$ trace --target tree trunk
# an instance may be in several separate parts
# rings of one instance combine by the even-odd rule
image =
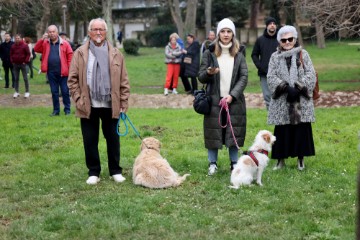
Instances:
[[[168,2],[172,17],[174,22],[176,26],[178,31],[178,35],[182,38],[184,39],[184,23],[181,16],[181,13],[179,5],[179,0],[168,0]]]
[[[195,34],[196,22],[196,18],[197,6],[198,0],[188,0],[187,3],[187,8],[185,22],[184,30],[187,35],[187,33],[191,33]]]
[[[112,13],[112,0],[103,0],[102,3],[102,8],[104,19],[106,22],[108,27],[107,36],[107,40],[114,46],[115,46],[115,42],[113,30]]]
[[[77,20],[75,20],[74,25],[74,33],[73,40],[72,40],[75,44],[75,42],[79,42],[79,33],[78,35],[79,27],[79,21]]]
[[[37,38],[40,39],[47,30],[47,26],[48,27],[51,14],[50,6],[49,1],[50,0],[44,0],[43,3],[43,13],[41,19],[36,25]]]
[[[205,0],[205,26],[206,34],[210,31],[212,27],[211,16],[212,0]]]
[[[12,16],[11,19],[11,24],[12,36],[15,36],[18,32],[18,18],[14,16]]]
[[[316,19],[315,20],[315,26],[316,32],[317,46],[318,48],[323,49],[326,47],[325,44],[325,39],[324,34],[323,27],[320,22]]]
[[[259,0],[254,0],[252,1],[251,2],[250,19],[250,23],[249,25],[250,29],[256,29],[257,27],[257,20],[260,3]]]

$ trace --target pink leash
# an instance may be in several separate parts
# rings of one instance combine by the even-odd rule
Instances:
[[[219,106],[221,106],[220,113],[219,111],[219,116],[218,120],[219,124],[222,128],[226,128],[227,126],[227,124],[229,124],[234,141],[236,145],[237,149],[241,149],[240,148],[237,143],[232,126],[228,103],[226,102],[226,98],[222,98],[219,103]],[[223,110],[225,110],[227,114],[227,119],[225,125],[221,125],[221,114]]]

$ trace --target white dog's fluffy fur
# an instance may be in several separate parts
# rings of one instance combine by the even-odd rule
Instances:
[[[265,130],[261,130],[256,136],[253,145],[249,149],[249,151],[253,151],[254,155],[259,162],[259,166],[257,166],[251,157],[247,155],[244,155],[240,157],[237,163],[232,171],[230,181],[232,185],[231,188],[237,189],[243,185],[250,185],[256,178],[256,183],[262,187],[262,183],[261,181],[263,172],[268,164],[269,157],[265,154],[258,152],[260,150],[264,150],[270,152],[273,144],[276,140],[276,137],[272,135],[269,131]]]
[[[152,137],[144,138],[141,145],[141,151],[135,160],[133,168],[133,181],[135,185],[141,185],[145,187],[152,188],[162,188],[175,187],[180,185],[190,174],[186,174],[181,177],[173,170],[168,162],[160,155],[160,151],[161,145],[160,141]]]

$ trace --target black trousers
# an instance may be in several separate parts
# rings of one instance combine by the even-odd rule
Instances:
[[[99,138],[99,133],[100,119],[101,121],[101,126],[103,134],[105,138],[107,147],[108,165],[109,172],[110,176],[122,173],[122,169],[120,166],[120,140],[117,134],[116,129],[118,119],[112,119],[112,112],[111,108],[91,108],[90,119],[81,118],[81,127],[83,138],[84,149],[85,151],[86,165],[88,169],[88,176],[99,176],[101,171],[100,157],[98,148]]]
[[[13,71],[13,66],[11,65],[12,66],[5,65],[3,64],[4,73],[5,77],[5,87],[9,87],[9,71],[11,75],[12,87],[13,89],[14,87],[14,83],[15,77]]]

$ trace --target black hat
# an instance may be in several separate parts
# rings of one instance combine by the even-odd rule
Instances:
[[[266,26],[268,26],[271,22],[275,22],[273,23],[277,24],[276,19],[272,17],[268,17],[265,22]]]
[[[68,35],[64,32],[60,32],[59,35],[60,36],[65,35],[66,36]]]

